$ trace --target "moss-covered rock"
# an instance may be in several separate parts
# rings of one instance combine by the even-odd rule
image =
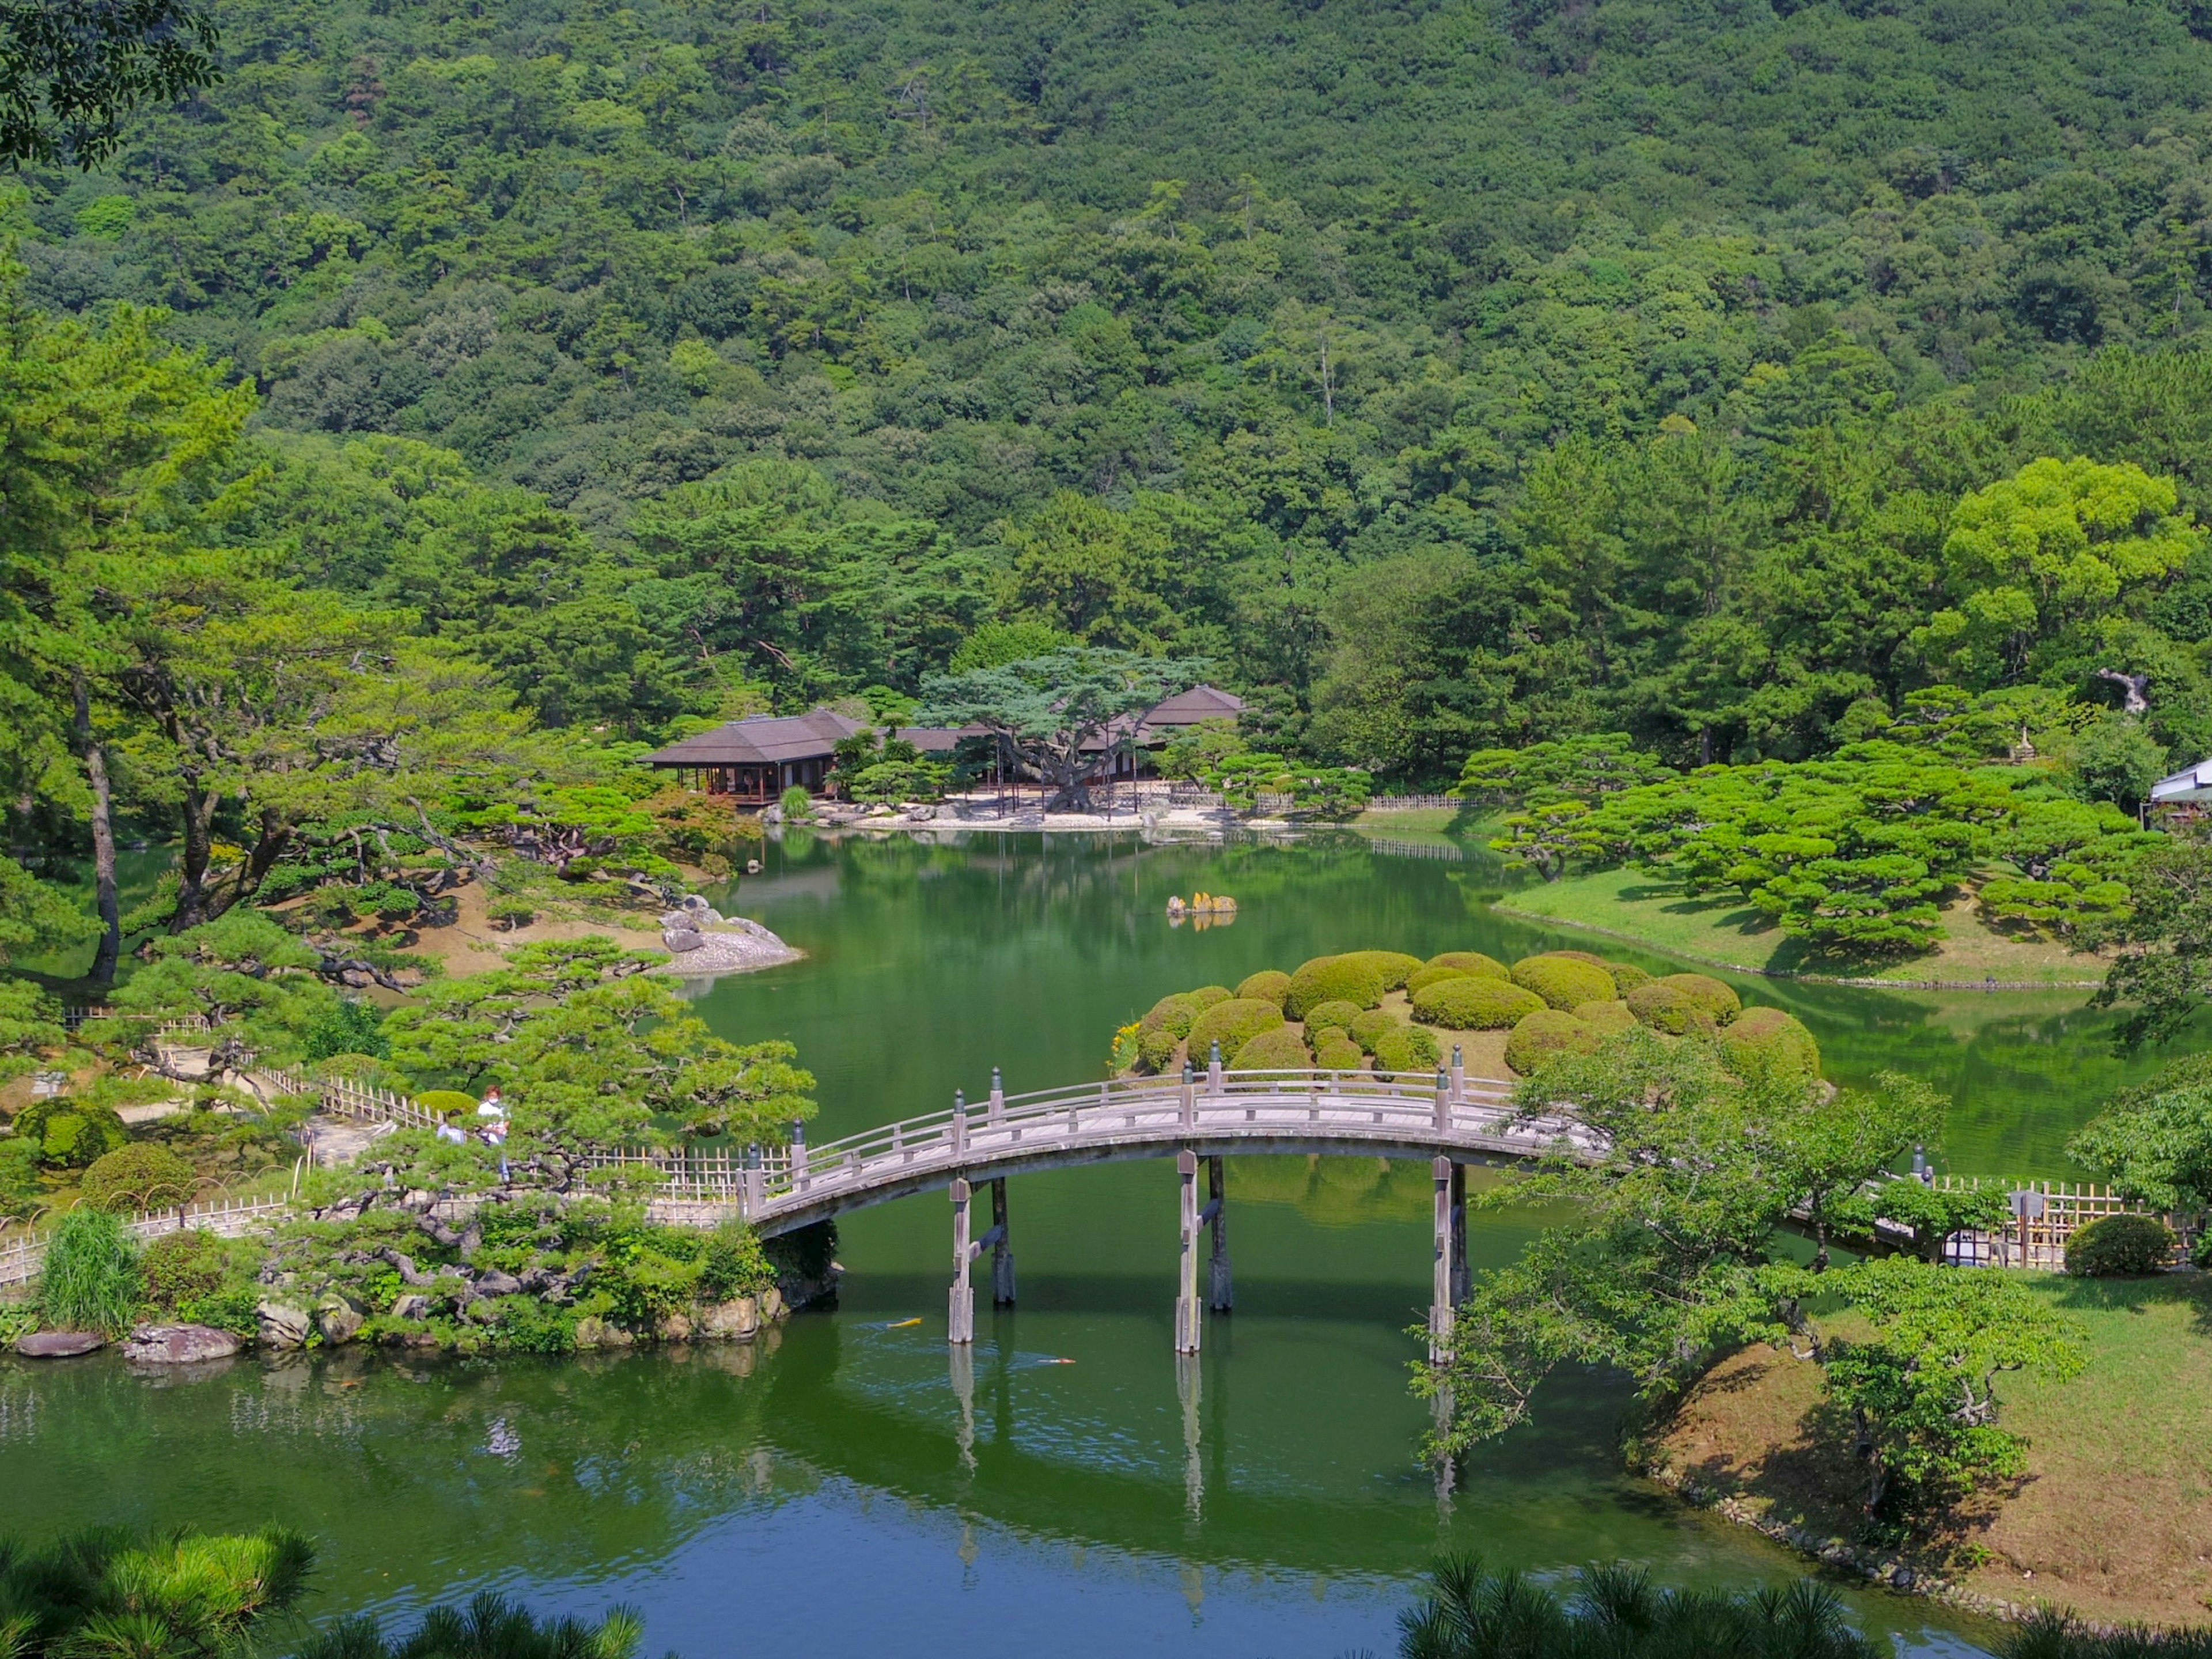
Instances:
[[[1662,977],[1652,982],[1674,986],[1700,1007],[1717,1025],[1724,1025],[1734,1020],[1742,1009],[1737,994],[1725,983],[1707,975],[1692,973],[1683,973]]]
[[[1306,1011],[1331,1001],[1348,1001],[1364,1010],[1378,1004],[1388,988],[1382,969],[1361,957],[1323,957],[1304,963],[1295,972],[1281,1012],[1293,1018],[1303,1018]]]
[[[1693,1030],[1715,1030],[1713,1019],[1702,1006],[1681,988],[1659,980],[1637,988],[1624,1000],[1637,1019],[1655,1030],[1671,1036],[1684,1036]]]
[[[1484,953],[1473,951],[1449,951],[1431,957],[1425,965],[1429,968],[1450,967],[1472,976],[1510,979],[1510,969],[1506,964]]]
[[[1255,1035],[1237,1049],[1230,1068],[1239,1072],[1284,1068],[1305,1069],[1314,1061],[1297,1030],[1287,1025],[1279,1025]]]
[[[1209,1060],[1211,1045],[1218,1042],[1224,1057],[1235,1054],[1255,1035],[1284,1025],[1283,1012],[1273,1004],[1261,1000],[1230,998],[1216,1004],[1204,1012],[1193,1024],[1188,1040],[1189,1055],[1195,1063],[1205,1066]]]
[[[1352,1022],[1347,1029],[1347,1035],[1368,1054],[1375,1054],[1378,1042],[1389,1032],[1399,1027],[1400,1022],[1388,1011],[1377,1009],[1362,1013]]]
[[[1279,1009],[1284,1005],[1289,992],[1291,976],[1279,970],[1264,969],[1248,976],[1236,988],[1235,995],[1239,1000],[1255,1000],[1272,1002]]]
[[[1456,968],[1439,965],[1424,967],[1408,977],[1406,987],[1409,996],[1431,985],[1450,979],[1471,977],[1465,970]]]
[[[1431,984],[1412,997],[1413,1017],[1420,1023],[1462,1030],[1499,1030],[1510,1028],[1528,1013],[1546,1005],[1539,995],[1508,980],[1469,976]]]
[[[1610,1036],[1634,1028],[1638,1022],[1625,1000],[1583,1003],[1571,1011],[1576,1017],[1601,1034]]]
[[[1439,1062],[1440,1050],[1433,1033],[1425,1028],[1396,1024],[1379,1036],[1373,1049],[1377,1070],[1403,1073],[1435,1071]]]
[[[1781,1009],[1759,1005],[1744,1010],[1721,1033],[1721,1047],[1725,1061],[1738,1075],[1753,1081],[1779,1078],[1812,1079],[1820,1076],[1820,1057],[1814,1037],[1801,1021]]]
[[[1516,1024],[1505,1042],[1504,1055],[1508,1066],[1522,1077],[1532,1075],[1563,1054],[1585,1052],[1595,1048],[1601,1039],[1599,1033],[1569,1012],[1546,1007],[1529,1013]]]
[[[1611,976],[1595,957],[1587,957],[1585,953],[1553,952],[1525,958],[1515,963],[1510,973],[1513,982],[1535,994],[1554,1010],[1569,1011],[1583,1002],[1613,1000],[1620,994]]]
[[[1340,1030],[1333,1029],[1324,1032],[1316,1042],[1314,1050],[1316,1066],[1330,1071],[1357,1071],[1364,1066],[1367,1057],[1363,1050]]]
[[[1335,1000],[1321,1004],[1307,1012],[1304,1022],[1309,1036],[1317,1041],[1320,1031],[1331,1029],[1346,1032],[1363,1011],[1358,1004],[1347,1000]]]

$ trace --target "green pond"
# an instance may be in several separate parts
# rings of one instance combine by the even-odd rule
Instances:
[[[1019,1307],[979,1312],[977,1344],[963,1364],[943,1342],[951,1220],[941,1193],[853,1214],[842,1222],[840,1308],[798,1316],[757,1346],[570,1360],[412,1364],[351,1352],[148,1382],[112,1360],[0,1367],[0,1482],[9,1532],[95,1521],[295,1523],[325,1540],[317,1617],[365,1605],[404,1610],[489,1583],[567,1610],[642,1607],[652,1653],[903,1654],[985,1641],[1014,1652],[1325,1656],[1389,1649],[1425,1564],[1445,1547],[1547,1572],[1626,1556],[1674,1583],[1771,1583],[1803,1570],[1796,1559],[1617,1472],[1618,1385],[1593,1373],[1559,1380],[1539,1421],[1440,1478],[1414,1457],[1427,1414],[1406,1386],[1429,1275],[1428,1173],[1420,1164],[1337,1158],[1231,1160],[1228,1173],[1237,1309],[1209,1321],[1202,1360],[1179,1369],[1170,1345],[1176,1181],[1164,1161],[1093,1167],[1010,1183]],[[792,1038],[820,1080],[819,1140],[981,1094],[997,1064],[1012,1091],[1099,1077],[1112,1030],[1165,993],[1347,948],[1479,949],[1507,957],[1574,939],[1493,914],[1499,874],[1484,860],[1392,856],[1350,835],[1299,844],[1143,847],[1127,836],[821,842],[795,831],[728,902],[807,952],[790,967],[700,988],[698,1007],[727,1036]],[[2106,1020],[2070,995],[1920,995],[1741,979],[1740,991],[1800,1014],[1842,1081],[1908,1069],[1956,1101],[1937,1165],[1991,1176],[2070,1175],[2063,1145],[2106,1093],[2155,1063],[2112,1059]],[[1985,1631],[1922,1601],[1844,1586],[1859,1619],[1923,1650],[1964,1650]],[[1200,889],[1238,898],[1233,925],[1170,927],[1165,899]],[[1478,1269],[1516,1250],[1529,1222],[1483,1224],[1469,1241]]]

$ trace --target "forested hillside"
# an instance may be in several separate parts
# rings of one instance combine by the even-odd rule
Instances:
[[[255,402],[232,472],[255,479],[220,531],[230,544],[278,549],[290,576],[412,622],[487,665],[539,720],[657,739],[681,718],[919,683],[982,620],[1036,621],[1091,642],[1200,656],[1259,704],[1281,744],[1417,782],[1451,777],[1471,747],[1620,729],[1670,760],[1817,756],[1923,684],[2040,682],[2117,706],[2097,667],[2150,677],[2152,732],[2174,754],[2212,748],[2200,649],[2212,621],[2212,565],[2182,527],[2157,568],[2082,586],[2039,577],[2026,621],[1983,616],[2012,577],[1945,550],[1958,503],[2043,456],[2133,463],[2179,485],[2174,503],[2124,483],[2132,513],[2212,508],[2212,376],[2197,352],[2212,292],[2212,18],[2184,0],[1849,0],[1849,3],[1279,0],[879,0],[876,4],[225,0],[220,85],[137,122],[102,171],[27,171],[9,194],[25,310],[98,321],[119,302],[167,308],[157,331],[222,362]]]

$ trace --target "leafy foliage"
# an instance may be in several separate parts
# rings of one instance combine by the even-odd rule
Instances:
[[[142,1284],[137,1246],[119,1218],[104,1209],[87,1205],[70,1209],[62,1217],[46,1249],[35,1293],[40,1315],[48,1324],[64,1329],[93,1331],[112,1338],[120,1334],[133,1324],[141,1297]]]

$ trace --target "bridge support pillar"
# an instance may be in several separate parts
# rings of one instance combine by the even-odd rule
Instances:
[[[1212,1311],[1228,1313],[1233,1307],[1233,1285],[1226,1231],[1224,1159],[1216,1156],[1207,1158],[1208,1195],[1207,1212],[1211,1220],[1211,1247],[1208,1306]]]
[[[1434,1188],[1434,1240],[1431,1307],[1429,1322],[1429,1358],[1431,1364],[1440,1364],[1449,1357],[1449,1346],[1453,1320],[1453,1294],[1455,1274],[1453,1200],[1455,1165],[1451,1159],[1438,1155],[1431,1163]]]
[[[993,1249],[992,1279],[994,1306],[1011,1306],[1016,1303],[1015,1267],[1008,1223],[1008,1201],[1006,1179],[1000,1176],[991,1181],[994,1245]]]
[[[1197,1188],[1198,1156],[1187,1148],[1177,1154],[1180,1194],[1181,1243],[1176,1316],[1175,1349],[1180,1354],[1197,1354],[1200,1351],[1202,1326],[1198,1291],[1198,1239],[1200,1229]]]
[[[949,1297],[948,1342],[957,1346],[969,1345],[974,1341],[974,1296],[969,1271],[975,1253],[970,1237],[970,1184],[963,1178],[955,1178],[951,1184],[950,1194],[953,1210],[953,1250],[955,1274]]]
[[[1472,1286],[1467,1243],[1466,1165],[1455,1161],[1452,1172],[1452,1303],[1455,1307],[1467,1300]]]

